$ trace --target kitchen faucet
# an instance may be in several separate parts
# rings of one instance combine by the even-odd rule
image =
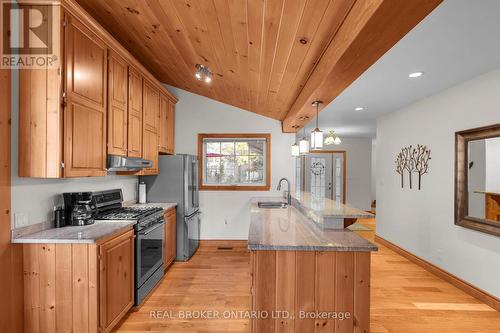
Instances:
[[[282,181],[286,181],[287,183],[287,201],[288,205],[291,205],[291,198],[290,181],[286,178],[281,178],[279,181],[277,188],[278,192],[279,190],[280,192],[281,188]]]

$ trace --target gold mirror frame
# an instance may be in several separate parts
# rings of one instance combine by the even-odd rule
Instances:
[[[461,131],[455,133],[455,224],[467,228],[498,236],[500,236],[500,222],[495,222],[484,219],[468,216],[468,151],[469,147],[468,143],[472,141],[500,137],[500,124]]]

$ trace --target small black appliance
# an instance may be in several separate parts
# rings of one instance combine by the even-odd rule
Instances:
[[[77,226],[89,225],[94,223],[94,216],[96,212],[96,208],[95,204],[93,200],[93,196],[92,192],[73,192],[71,193],[63,193],[65,211],[66,219],[66,225]]]

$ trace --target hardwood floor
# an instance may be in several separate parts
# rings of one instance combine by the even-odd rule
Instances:
[[[395,332],[484,333],[500,332],[500,313],[491,308],[387,248],[379,244],[379,251],[372,255],[371,333]],[[139,310],[130,314],[116,332],[249,332],[249,324],[247,319],[189,319],[151,318],[150,311],[171,311],[174,316],[179,310],[216,310],[222,313],[226,310],[245,310],[250,308],[249,256],[244,242],[233,243],[233,250],[218,250],[217,246],[225,243],[204,244],[189,263],[175,263],[163,281]],[[355,231],[373,242],[376,224],[374,219],[359,221],[371,231]],[[169,313],[161,313],[163,317]]]

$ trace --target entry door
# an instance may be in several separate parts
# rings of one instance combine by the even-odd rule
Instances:
[[[344,202],[344,162],[344,155],[341,153],[313,153],[303,156],[300,164],[302,183],[303,191],[310,192],[313,196],[332,199],[339,202]]]

